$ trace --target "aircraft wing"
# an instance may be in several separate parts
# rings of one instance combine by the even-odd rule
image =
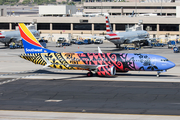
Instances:
[[[89,38],[97,39],[95,38],[104,39],[106,38],[103,36],[81,36],[84,38],[88,38],[91,39]]]
[[[100,66],[105,66],[103,65],[93,65],[79,64],[58,64],[57,62],[57,65],[65,65],[67,67],[76,67],[84,69],[88,69],[94,71],[95,70]],[[46,62],[47,64],[43,67],[48,67],[54,63],[51,63],[43,54],[42,56]]]
[[[54,64],[59,65],[63,65],[67,67],[76,67],[89,70],[93,71],[97,69],[97,68],[101,66],[106,66],[104,65],[93,65],[79,64],[66,64],[52,63],[43,55],[42,56],[43,58],[46,62],[47,63],[43,68],[49,67],[49,66]],[[20,55],[20,57],[31,57],[32,58],[37,56],[30,55],[32,54],[26,55],[22,55],[24,54]]]
[[[65,66],[70,67],[76,67],[84,69],[88,69],[94,71],[95,70],[100,66],[105,66],[103,65],[89,65],[75,64],[69,64]]]
[[[61,64],[55,63],[56,65],[63,65],[67,67],[75,67],[89,70],[94,71],[95,70],[100,66],[106,66],[104,65],[93,65],[79,64]],[[48,62],[47,63],[44,67],[48,67],[53,64],[54,64],[54,63]]]
[[[23,39],[20,37],[11,37],[12,40],[19,41]]]
[[[131,43],[135,42],[144,41],[148,39],[140,39],[136,38],[129,41],[133,42]]]

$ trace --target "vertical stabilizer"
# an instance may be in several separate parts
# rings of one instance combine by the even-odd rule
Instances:
[[[41,45],[30,31],[26,26],[24,23],[19,23],[19,28],[22,39],[23,45],[24,45],[24,49],[25,53],[56,53],[56,52],[45,48]]]
[[[109,19],[107,15],[106,17],[106,33],[109,34],[113,33],[111,25],[109,21]]]

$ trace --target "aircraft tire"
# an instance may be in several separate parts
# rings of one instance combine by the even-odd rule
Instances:
[[[92,72],[88,72],[87,75],[88,77],[92,77],[93,75],[93,73]]]
[[[118,44],[114,44],[116,45],[116,48],[118,48]]]
[[[4,45],[9,47],[9,43],[4,43],[6,44]]]

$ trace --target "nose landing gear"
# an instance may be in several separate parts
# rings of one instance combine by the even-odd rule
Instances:
[[[165,72],[168,70],[163,70],[161,71],[157,71],[157,77],[161,76],[160,75],[160,73]]]
[[[161,71],[157,71],[157,79],[160,75]]]

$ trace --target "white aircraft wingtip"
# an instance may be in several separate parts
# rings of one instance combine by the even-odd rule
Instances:
[[[98,53],[102,53],[102,52],[99,46],[98,47]]]

